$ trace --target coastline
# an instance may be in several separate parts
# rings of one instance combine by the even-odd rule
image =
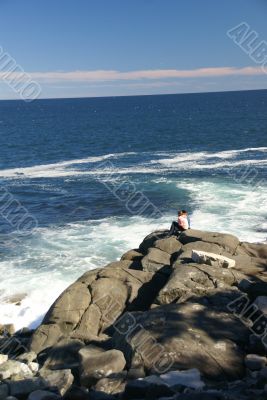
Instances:
[[[84,272],[90,269],[98,268],[115,260],[119,260],[122,253],[127,251],[131,247],[137,247],[141,237],[145,236],[147,232],[155,230],[158,225],[167,228],[172,217],[171,215],[164,215],[157,223],[145,218],[135,217],[127,220],[112,218],[95,221],[81,222],[62,227],[59,231],[55,228],[47,230],[40,230],[41,236],[37,231],[27,246],[37,246],[36,250],[24,255],[21,260],[26,256],[34,259],[36,252],[42,253],[49,243],[45,257],[40,254],[40,265],[48,261],[52,264],[41,270],[31,272],[32,276],[26,271],[24,280],[23,268],[27,268],[27,264],[19,263],[15,271],[14,278],[21,274],[21,289],[14,293],[15,281],[5,282],[9,287],[8,292],[2,297],[0,307],[1,307],[2,323],[14,324],[17,329],[27,328],[35,329],[38,325],[50,307],[60,294],[64,290]],[[202,216],[197,208],[191,217],[192,226],[205,226],[207,214]],[[4,299],[20,295],[23,293],[27,296],[18,304],[8,302]],[[220,220],[216,219],[211,222],[211,230],[220,225]],[[10,262],[9,258],[3,265],[3,274]],[[256,239],[248,241],[255,243],[265,243],[264,241],[260,242]],[[245,238],[252,237],[252,233],[246,233]],[[51,248],[52,242],[56,244],[55,249]],[[236,234],[228,229],[227,233]],[[221,227],[220,231],[224,231]],[[62,251],[60,248],[62,243]]]
[[[89,389],[93,397],[97,391],[114,396],[126,396],[140,384],[136,377],[142,378],[142,390],[151,390],[151,385],[163,386],[164,391],[175,397],[189,387],[192,392],[205,393],[214,388],[224,395],[234,388],[237,397],[249,395],[257,380],[259,387],[259,396],[264,395],[264,390],[261,386],[260,373],[251,375],[251,371],[260,371],[265,368],[264,330],[260,336],[242,321],[242,308],[247,307],[242,299],[247,299],[258,307],[258,312],[266,306],[261,299],[266,292],[267,282],[265,278],[267,251],[267,245],[240,242],[234,235],[199,231],[189,229],[178,238],[168,236],[168,231],[154,232],[146,237],[137,249],[127,251],[119,261],[86,273],[64,291],[49,310],[40,326],[33,332],[24,331],[12,337],[21,337],[26,348],[37,355],[39,372],[33,375],[45,380],[49,374],[65,371],[69,378],[58,391],[61,395],[83,387]],[[203,251],[206,258],[192,261],[194,251],[201,257]],[[104,369],[101,377],[94,374],[99,365]],[[188,370],[190,377],[185,386],[184,370]],[[73,377],[73,373],[79,367],[79,379]],[[88,361],[93,357],[95,364],[93,370]]]

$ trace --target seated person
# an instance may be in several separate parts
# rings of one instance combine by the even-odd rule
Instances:
[[[184,209],[183,211],[178,211],[178,218],[177,222],[175,221],[173,221],[170,229],[169,235],[176,235],[189,228],[188,218],[187,213]]]

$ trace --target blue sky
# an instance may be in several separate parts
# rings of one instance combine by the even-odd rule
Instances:
[[[228,30],[243,22],[256,32],[258,42],[267,41],[267,0],[92,0],[0,0],[0,45],[32,79],[40,84],[42,97],[73,97],[192,92],[253,89],[267,88],[267,74],[259,72],[261,65],[256,63],[245,51],[233,42],[226,34]],[[0,99],[20,97],[12,87],[4,80],[0,62]],[[228,67],[234,68],[233,72],[229,73]]]

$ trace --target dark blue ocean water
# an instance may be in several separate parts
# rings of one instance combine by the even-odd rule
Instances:
[[[217,152],[267,146],[267,91],[244,92],[153,96],[83,99],[43,100],[27,103],[20,101],[0,101],[0,170],[24,168],[96,156],[134,152],[112,160],[116,168],[130,168],[129,176],[131,169],[144,164],[149,165],[151,160],[163,158],[156,153],[164,152],[167,156],[182,152]],[[12,180],[0,180],[1,185],[12,185],[12,192],[36,217],[40,224],[61,223],[87,217],[102,218],[111,215],[122,215],[126,211],[117,203],[112,202],[109,195],[92,177],[69,179],[40,173],[37,178],[24,175],[12,176]],[[168,209],[172,203],[177,201],[176,193],[160,193],[156,185],[151,185],[150,175],[136,173],[132,178],[148,192],[157,206]],[[211,169],[179,169],[179,177],[209,177],[213,174],[225,174],[225,168],[212,170],[212,162]],[[65,187],[64,193],[49,191],[46,185],[52,181],[57,188]],[[159,176],[163,177],[176,174],[175,168],[168,172],[161,172],[159,167]],[[92,169],[92,163],[82,165],[78,169],[84,171]],[[71,213],[79,208],[87,208],[77,216]],[[236,160],[246,159],[247,154],[237,154]],[[265,154],[254,154],[257,159]],[[35,190],[35,184],[41,185]]]
[[[137,246],[144,235],[159,226],[167,227],[179,208],[188,208],[193,226],[201,229],[222,230],[239,235],[243,240],[264,241],[267,235],[266,177],[267,159],[267,90],[243,92],[81,99],[38,100],[31,103],[20,101],[0,101],[0,272],[9,268],[10,277],[0,283],[0,310],[5,321],[16,318],[18,326],[36,321],[53,299],[68,283],[87,269],[104,264],[118,257],[123,250]],[[22,234],[14,217],[26,213],[36,221],[36,228]],[[27,297],[19,310],[5,303],[6,295],[15,292],[27,292]],[[6,211],[7,197],[17,202],[18,209],[10,208],[11,218]],[[41,307],[40,292],[47,299]],[[34,290],[39,285],[39,296]],[[33,301],[38,305],[33,310]]]

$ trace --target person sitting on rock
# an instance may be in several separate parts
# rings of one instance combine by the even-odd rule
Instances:
[[[182,226],[179,222],[179,218],[181,218],[183,214],[183,212],[182,211],[178,211],[178,219],[177,221],[173,221],[170,229],[169,236],[181,234],[179,233],[184,230]]]

